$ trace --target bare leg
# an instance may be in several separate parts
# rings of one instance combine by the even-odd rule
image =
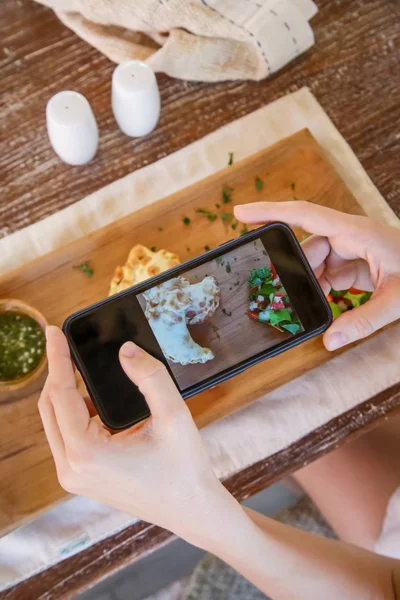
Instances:
[[[293,476],[311,498],[341,539],[371,550],[380,534],[389,498],[400,484],[400,417],[395,417],[377,429],[331,453],[312,464],[296,472]]]

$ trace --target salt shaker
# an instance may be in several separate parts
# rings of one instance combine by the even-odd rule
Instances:
[[[112,107],[115,118],[122,132],[131,137],[140,137],[149,134],[155,127],[158,121],[160,113],[160,96],[156,78],[151,68],[146,64],[137,60],[121,63],[114,71],[112,81]]]
[[[47,131],[53,149],[64,162],[71,165],[82,165],[90,161],[95,156],[98,146],[98,130],[96,121],[90,105],[86,98],[81,94],[74,91],[63,91],[54,95],[47,104],[46,111]]]

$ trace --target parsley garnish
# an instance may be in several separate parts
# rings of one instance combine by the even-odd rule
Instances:
[[[89,267],[88,262],[86,262],[80,265],[74,266],[73,267],[74,269],[82,271],[86,276],[91,277],[93,276],[94,272],[94,270],[93,269]]]
[[[229,156],[228,165],[229,166],[233,164],[233,158],[234,154],[233,152],[229,152],[228,155]]]
[[[185,225],[189,225],[191,221],[190,218],[185,216],[182,220]]]
[[[215,221],[218,217],[218,215],[208,210],[204,209],[197,209],[196,212],[202,214],[203,214],[207,217],[210,222]]]
[[[249,231],[247,225],[245,224],[240,232],[240,234],[241,236],[246,234]]]
[[[231,226],[232,230],[236,230],[237,227],[239,223],[237,222],[239,221],[235,221],[235,222],[231,224]]]
[[[231,272],[231,267],[229,263],[229,262],[227,263],[225,269],[226,267],[226,272],[229,273]]]
[[[217,257],[215,260],[216,264],[221,265],[219,264],[223,265],[224,264],[223,259],[223,257],[221,256]]]
[[[190,247],[188,247],[186,248],[187,252],[190,252]]]
[[[220,204],[216,203],[215,205],[218,210],[220,208]]]
[[[225,315],[230,316],[232,316],[232,312],[227,310],[228,309],[223,308],[222,311]]]
[[[261,179],[257,176],[255,180],[255,186],[258,191],[261,191],[263,189],[264,183]]]
[[[162,227],[158,227],[158,231],[161,232],[163,231],[163,228]]]
[[[295,184],[293,181],[291,184],[291,189],[294,190],[295,188]]]
[[[227,213],[223,212],[222,214],[221,212],[221,218],[225,223],[229,223],[233,218],[233,214],[229,213]]]
[[[210,249],[210,248],[207,244],[205,247],[206,252],[207,251],[211,250]]]
[[[223,203],[225,204],[230,202],[231,201],[231,197],[230,196],[233,191],[233,188],[229,187],[227,187],[222,189],[222,193]]]
[[[151,249],[152,252],[156,252],[157,250],[155,246],[152,246]]]
[[[272,270],[266,266],[259,269],[253,269],[250,273],[248,280],[249,287],[252,288],[256,286],[264,284],[268,284],[272,282]]]

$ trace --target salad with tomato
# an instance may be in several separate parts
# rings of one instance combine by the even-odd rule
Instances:
[[[253,269],[248,277],[249,297],[249,305],[248,316],[253,319],[262,323],[266,323],[282,332],[289,332],[294,335],[301,331],[302,327],[288,296],[272,263],[270,267],[266,266],[258,269]]]
[[[337,318],[341,314],[346,311],[360,306],[369,300],[373,292],[366,292],[352,287],[348,290],[339,290],[339,291],[332,289],[330,293],[328,294],[327,299],[332,310],[333,318]]]

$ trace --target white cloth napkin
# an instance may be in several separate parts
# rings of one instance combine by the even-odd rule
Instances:
[[[37,0],[41,3],[53,8],[62,22],[116,63],[132,59],[146,60],[156,71],[161,71],[178,78],[201,81],[215,81],[243,79],[262,79],[273,73],[314,45],[314,37],[309,21],[317,11],[316,5],[310,0],[190,0],[129,0],[53,0]]]
[[[366,212],[378,220],[398,226],[398,220],[372,183],[354,154],[309,90],[303,88],[216,131],[185,148],[151,165],[132,173],[44,220],[0,240],[0,273],[65,244],[118,218],[195,182],[226,166],[228,152],[234,151],[235,160],[239,160],[305,127],[310,129]],[[320,367],[265,396],[246,408],[201,430],[218,476],[224,478],[286,447],[319,426],[400,380],[399,339],[400,329],[397,325]],[[132,517],[87,499],[76,497],[53,509],[33,522],[0,539],[0,590],[8,587],[87,547],[134,522]]]

